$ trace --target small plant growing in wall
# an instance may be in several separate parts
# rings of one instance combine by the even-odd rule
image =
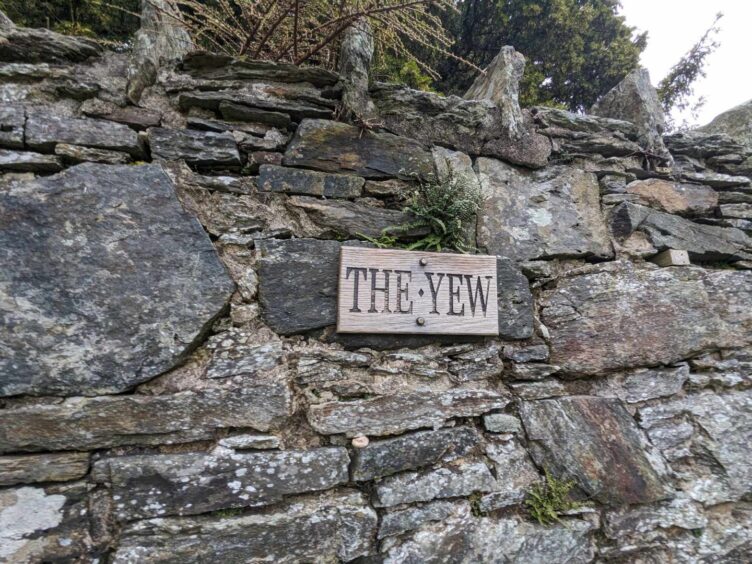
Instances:
[[[444,178],[421,179],[416,176],[417,188],[407,196],[404,211],[415,217],[414,221],[400,225],[385,228],[378,239],[360,234],[362,238],[371,242],[380,248],[391,248],[400,247],[409,250],[440,251],[447,249],[462,252],[469,252],[475,250],[467,239],[468,231],[474,224],[475,218],[483,202],[482,189],[476,180],[466,175],[459,174],[450,168]],[[423,229],[429,232],[416,241],[404,243],[399,240],[408,233]]]
[[[525,501],[531,516],[544,526],[556,522],[561,523],[560,515],[564,512],[577,508],[580,504],[570,499],[570,492],[574,485],[574,481],[567,481],[556,479],[545,469],[545,481],[533,485]]]

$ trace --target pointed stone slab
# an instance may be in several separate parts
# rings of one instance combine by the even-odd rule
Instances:
[[[0,287],[0,396],[23,394],[91,395],[122,392],[173,367],[184,358],[225,306],[234,288],[208,237],[195,218],[183,210],[175,194],[172,182],[159,165],[119,166],[81,164],[55,176],[14,184],[0,195]]]

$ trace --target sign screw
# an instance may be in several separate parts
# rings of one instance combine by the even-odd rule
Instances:
[[[426,261],[428,260],[424,257],[419,260],[419,264],[422,266],[426,266],[428,261]]]
[[[422,317],[418,317],[416,320],[417,325],[422,326],[425,324],[425,319]]]

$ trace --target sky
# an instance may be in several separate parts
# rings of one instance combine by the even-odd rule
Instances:
[[[700,111],[696,120],[687,114],[673,116],[679,124],[685,119],[690,124],[703,125],[720,113],[752,98],[752,0],[621,0],[622,6],[621,12],[626,18],[626,23],[648,33],[648,46],[642,54],[641,62],[649,71],[654,86],[667,74],[669,70],[697,41],[711,24],[716,13],[720,11],[725,15],[718,24],[721,30],[717,37],[720,47],[707,58],[706,69],[707,76],[696,81],[694,90],[696,96],[704,96],[707,101]]]

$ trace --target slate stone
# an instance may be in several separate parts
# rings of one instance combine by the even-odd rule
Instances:
[[[546,165],[551,151],[551,142],[534,130],[531,117],[522,111],[522,121],[510,129],[510,117],[506,111],[489,100],[465,100],[456,96],[444,96],[434,93],[416,90],[400,85],[377,83],[370,90],[381,119],[389,130],[427,144],[446,146],[471,155],[480,155],[499,158],[515,164],[532,168],[539,168]]]
[[[590,534],[594,527],[591,523],[577,519],[565,519],[560,523],[546,526],[518,517],[496,518],[475,518],[469,508],[465,508],[432,527],[423,527],[413,535],[407,535],[399,542],[389,545],[383,556],[383,564],[398,564],[408,562],[495,562],[499,560],[518,563],[585,562],[593,561],[594,549]]]
[[[722,204],[719,209],[722,217],[727,218],[748,219],[752,220],[752,204],[748,203],[735,203],[733,204]]]
[[[662,137],[666,127],[664,112],[656,90],[652,85],[647,69],[640,67],[631,71],[617,85],[604,95],[594,104],[589,113],[600,116],[628,121],[634,123],[638,130],[638,140],[641,146],[652,155],[670,162],[672,158],[664,144]]]
[[[447,460],[465,455],[477,444],[480,438],[474,429],[467,427],[459,427],[428,431],[423,431],[394,438],[370,442],[366,448],[355,449],[351,469],[352,481],[366,481],[436,463],[440,460]]]
[[[334,86],[339,80],[338,74],[319,66],[300,66],[291,64],[235,58],[229,55],[200,51],[195,51],[186,55],[179,67],[194,78],[210,80],[271,80],[284,83],[308,83],[317,87]]]
[[[383,515],[378,533],[378,539],[398,535],[417,528],[426,523],[442,521],[453,514],[456,510],[456,503],[445,501],[438,501],[421,506],[415,506],[400,510],[390,511]]]
[[[60,157],[55,156],[26,151],[16,151],[0,149],[0,170],[4,171],[19,172],[51,173],[58,172],[63,168]]]
[[[526,172],[496,160],[480,158],[476,162],[476,169],[487,196],[478,217],[478,245],[492,254],[502,255],[517,261],[561,256],[570,257],[582,256],[611,257],[613,253],[605,224],[600,211],[598,182],[595,176],[577,169],[561,166],[551,167],[539,172]]]
[[[260,255],[258,263],[259,289],[259,298],[265,322],[279,334],[295,334],[336,324],[336,297],[340,242],[314,239],[270,240],[256,242]],[[527,280],[512,261],[499,257],[497,264],[499,319],[499,332],[502,337],[512,339],[528,338],[533,333],[532,295]],[[402,346],[410,339],[405,336],[377,336],[379,342],[372,345],[382,348]],[[413,346],[419,346],[436,340],[436,336],[426,337],[420,336]],[[347,245],[370,246],[366,243],[348,240]]]
[[[25,110],[23,106],[16,104],[3,104],[0,108],[0,147],[11,149],[24,149],[24,128],[26,117]]]
[[[685,170],[680,173],[680,178],[687,181],[696,183],[705,184],[712,187],[720,189],[727,189],[739,187],[748,187],[752,181],[748,175],[736,176],[715,172],[708,170],[701,171],[689,170]]]
[[[262,136],[260,136],[235,130],[232,133],[236,140],[241,151],[249,152],[261,150],[270,151],[279,151],[284,149],[290,139],[289,135],[275,128],[271,128]]]
[[[134,522],[124,529],[121,542],[114,556],[114,563],[210,561],[233,562],[261,561],[286,563],[301,562],[349,562],[373,551],[377,524],[377,513],[369,506],[361,493],[349,489],[334,493],[307,497],[286,503],[262,513],[223,518],[208,516],[156,519]]]
[[[260,373],[265,374],[282,363],[285,357],[281,342],[272,342],[260,345],[252,346],[243,345],[235,347],[225,354],[213,356],[207,368],[206,377],[211,379],[220,378],[228,378],[238,376],[247,377],[255,377]]]
[[[683,471],[683,477],[687,484],[686,489],[693,499],[709,505],[736,500],[749,495],[752,490],[752,466],[749,459],[749,445],[752,438],[752,392],[748,389],[717,393],[711,390],[640,409],[639,414],[640,424],[654,443],[659,440],[662,448],[671,449],[692,436],[692,450],[685,455],[696,459],[694,465]],[[691,424],[688,430],[674,424],[678,421]],[[708,460],[709,473],[704,472],[701,460]]]
[[[714,134],[727,135],[735,141],[751,149],[752,149],[752,125],[752,100],[748,100],[718,115],[708,124],[698,128],[698,131],[704,134]]]
[[[241,163],[236,141],[230,133],[201,132],[184,129],[149,128],[148,133],[148,138],[151,151],[153,157],[168,160],[185,160],[188,164],[203,168],[239,167]]]
[[[527,381],[540,381],[560,371],[560,366],[541,363],[529,363],[521,364],[513,363],[508,371],[504,373],[505,378],[512,380]]]
[[[425,178],[434,174],[433,159],[431,153],[415,140],[388,133],[384,133],[361,129],[347,124],[331,121],[307,119],[301,123],[285,153],[284,165],[310,168],[330,172],[350,172],[365,178],[374,179],[398,177],[408,179],[413,173]]]
[[[120,107],[112,103],[99,99],[89,99],[81,105],[80,111],[88,117],[97,118],[124,124],[136,130],[145,130],[152,127],[158,127],[161,122],[162,115],[160,112],[141,107],[131,106]]]
[[[316,196],[322,196],[328,198],[355,198],[361,196],[365,179],[355,176],[347,175],[329,174],[301,169],[295,169],[270,165],[262,165],[259,172],[258,185],[259,191]]]
[[[446,498],[468,496],[476,492],[487,492],[493,489],[495,481],[487,466],[480,462],[467,462],[454,467],[444,467],[424,473],[407,472],[385,478],[376,484],[374,503],[374,507],[386,507],[408,503],[433,500],[439,498]]]
[[[664,143],[674,155],[681,155],[699,158],[710,158],[730,154],[744,153],[746,149],[744,145],[723,131],[710,132],[707,125],[694,130],[683,132],[679,132],[664,136]]]
[[[542,320],[550,333],[551,361],[568,374],[584,375],[643,366],[668,365],[692,356],[702,351],[743,346],[751,340],[752,310],[746,306],[752,298],[752,272],[681,267],[638,269],[626,263],[615,263],[610,267],[594,272],[559,280],[557,289],[544,292],[541,300]]]
[[[598,397],[614,397],[619,398],[628,403],[635,403],[662,397],[669,397],[678,393],[683,389],[683,385],[689,379],[689,367],[686,363],[674,368],[660,368],[640,369],[622,374],[616,374],[599,381],[596,388]]]
[[[271,449],[275,449],[280,447],[280,441],[278,437],[272,435],[256,434],[245,434],[241,435],[236,435],[220,439],[218,443],[220,446],[235,450],[248,450]]]
[[[131,162],[131,156],[127,153],[116,151],[112,151],[59,143],[56,145],[54,150],[55,154],[67,163],[78,164],[82,162],[93,162],[105,164],[126,164]]]
[[[284,421],[291,412],[292,397],[286,382],[277,378],[270,381],[243,382],[243,388],[212,389],[155,396],[139,395],[127,395],[93,398],[70,398],[63,403],[3,409],[0,413],[0,452],[107,448],[124,445],[152,445],[181,443],[212,438],[217,429],[246,427],[265,432]]]
[[[626,193],[635,194],[649,206],[667,213],[692,216],[711,214],[718,205],[719,199],[718,193],[708,186],[685,183],[676,183],[655,178],[644,180],[638,180],[631,183],[626,187]]]
[[[71,481],[82,477],[89,471],[89,454],[78,452],[64,452],[51,454],[0,456],[0,485],[5,486],[19,484],[29,484],[39,482],[48,482]]]
[[[80,146],[124,152],[137,159],[144,159],[144,152],[136,132],[125,125],[103,120],[87,118],[72,118],[34,113],[30,113],[26,122],[25,139],[27,146],[31,149],[43,152],[53,152],[56,144],[61,143]]]
[[[693,262],[714,261],[729,261],[752,258],[752,239],[739,229],[698,223],[684,218],[627,202],[623,202],[611,211],[609,218],[612,233],[619,240],[624,241],[636,231],[644,234],[651,245],[658,251],[673,249],[686,250]]]
[[[332,200],[322,199],[306,196],[291,196],[286,203],[287,207],[298,212],[304,212],[317,229],[310,233],[318,238],[356,238],[362,235],[377,238],[381,236],[384,229],[401,226],[415,221],[415,217],[405,212],[370,206],[364,203],[341,200]],[[403,233],[404,238],[419,236],[427,234],[428,228],[414,228]]]
[[[103,50],[102,44],[90,38],[65,35],[43,28],[13,27],[6,29],[0,29],[0,61],[27,63],[53,63],[80,62],[99,55]]]
[[[396,434],[408,430],[437,426],[454,417],[465,417],[478,416],[495,409],[503,409],[509,402],[508,397],[492,391],[456,389],[444,392],[417,392],[394,396],[384,396],[368,399],[349,401],[336,401],[310,405],[307,412],[307,418],[312,427],[320,434],[338,434],[343,433],[350,437],[360,434],[371,436]]]
[[[292,122],[290,116],[285,113],[275,111],[263,110],[223,100],[217,105],[217,110],[224,119],[245,122],[250,122],[263,124],[285,130],[289,128]]]
[[[608,511],[605,514],[604,532],[608,538],[613,539],[624,537],[639,537],[649,531],[657,529],[669,529],[673,527],[677,527],[688,530],[703,529],[708,525],[708,520],[704,514],[701,505],[693,502],[686,497],[682,496],[653,506],[643,506],[631,508],[621,508]]]
[[[519,419],[512,415],[497,413],[483,415],[483,424],[486,430],[493,433],[521,433],[521,425]]]
[[[523,504],[528,495],[534,483],[541,481],[541,477],[526,450],[516,439],[510,440],[492,440],[485,447],[487,457],[493,462],[494,475],[496,479],[493,491],[482,496],[478,501],[477,508],[482,512],[486,513],[510,506]],[[520,425],[518,420],[516,425]]]
[[[3,320],[0,330],[0,395],[92,394],[121,392],[150,379],[181,362],[226,305],[234,287],[202,227],[180,206],[169,178],[158,165],[114,166],[82,164],[51,177],[16,184],[0,195],[0,262],[15,267],[0,270],[0,305]]]
[[[220,112],[223,118],[242,120],[240,107],[287,114],[296,122],[307,118],[328,119],[333,117],[333,101],[318,97],[318,92],[311,88],[303,86],[257,83],[243,89],[201,90],[181,93],[178,98],[178,104],[181,110],[187,111],[191,108],[202,108]],[[224,102],[232,103],[232,113],[219,106]],[[256,117],[248,121],[259,121]]]
[[[267,505],[281,501],[285,495],[328,489],[348,481],[348,454],[345,448],[319,448],[308,450],[278,451],[248,453],[212,454],[197,453],[125,456],[98,461],[93,472],[97,481],[106,482],[112,489],[116,516],[120,521],[171,515],[193,515],[226,508]]]
[[[574,479],[579,487],[590,497],[608,505],[620,505],[652,502],[669,497],[670,489],[667,484],[667,469],[658,455],[650,446],[635,422],[619,400],[582,396],[521,402],[520,413],[530,443],[530,451],[538,466],[546,468],[555,476]]]

